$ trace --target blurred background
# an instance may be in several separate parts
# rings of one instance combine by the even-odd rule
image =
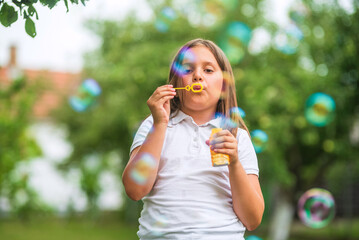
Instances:
[[[24,12],[14,20],[11,8],[19,10],[13,1],[0,1],[0,145],[0,240],[27,239],[137,239],[138,218],[143,205],[126,198],[120,178],[129,157],[129,149],[135,133],[141,122],[150,112],[145,102],[157,87],[166,83],[171,60],[181,45],[194,38],[210,39],[221,47],[231,62],[234,72],[240,113],[250,130],[259,161],[260,179],[266,207],[262,223],[255,231],[245,233],[246,239],[290,240],[309,239],[359,239],[359,11],[359,2],[355,0],[292,0],[288,1],[272,0],[251,1],[221,0],[154,0],[118,1],[112,0],[94,1],[40,1],[23,7]]]

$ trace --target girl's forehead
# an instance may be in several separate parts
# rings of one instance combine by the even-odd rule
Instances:
[[[213,54],[207,47],[203,46],[195,46],[195,47],[187,49],[186,50],[184,53],[183,58],[183,63],[194,63],[199,62],[199,63],[203,62],[207,62],[215,64],[218,64],[216,59]]]

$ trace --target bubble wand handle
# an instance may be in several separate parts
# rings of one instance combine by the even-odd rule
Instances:
[[[185,87],[173,88],[176,89],[186,89],[184,90],[188,91],[192,90],[192,92],[201,92],[203,89],[203,85],[200,83],[194,83],[190,86],[191,85],[188,85]],[[196,89],[196,91],[193,87],[195,86],[200,86],[200,89]]]

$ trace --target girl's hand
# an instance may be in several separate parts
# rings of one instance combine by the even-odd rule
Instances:
[[[210,146],[211,150],[212,150],[217,153],[219,153],[228,154],[230,158],[230,163],[232,164],[237,162],[238,160],[238,147],[237,140],[232,134],[232,133],[227,130],[223,130],[213,135],[213,139],[211,141],[207,140],[206,144]]]
[[[170,110],[170,99],[173,99],[176,94],[176,90],[174,89],[172,85],[164,85],[157,88],[152,95],[147,101],[147,104],[152,114],[154,120],[154,124],[167,124],[169,120]]]

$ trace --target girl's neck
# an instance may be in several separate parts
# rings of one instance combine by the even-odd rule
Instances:
[[[213,117],[215,113],[215,109],[196,110],[186,109],[188,108],[182,108],[181,111],[190,116],[191,116],[194,121],[197,125],[201,125],[206,123],[210,121]]]

